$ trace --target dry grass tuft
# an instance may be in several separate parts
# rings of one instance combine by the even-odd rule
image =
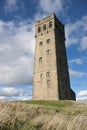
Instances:
[[[87,104],[74,102],[70,102],[70,105],[69,105],[69,102],[65,101],[62,101],[61,103],[57,101],[40,101],[40,106],[37,102],[37,101],[33,103],[33,100],[31,103],[27,102],[28,103],[22,102],[0,102],[0,130],[87,130]],[[42,106],[41,103],[41,102],[42,102]],[[68,104],[68,105],[64,105],[67,104]]]

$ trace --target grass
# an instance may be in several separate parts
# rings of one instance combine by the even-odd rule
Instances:
[[[73,102],[69,101],[61,101],[47,100],[32,100],[28,101],[23,101],[26,103],[31,104],[42,105],[40,106],[50,107],[53,108],[51,107],[60,108],[71,107],[73,104]]]
[[[85,105],[84,103],[80,103],[75,101],[62,100],[56,101],[58,100],[53,101],[55,100],[31,100],[29,101],[22,101],[25,103],[29,104],[40,105],[42,107],[50,109],[55,109],[56,112],[59,112],[70,116],[73,115],[83,114],[87,115],[87,108],[86,110],[87,104]],[[49,113],[49,110],[48,111]]]
[[[87,126],[87,104],[75,102],[76,101],[52,101],[30,100],[32,101],[28,101],[4,102],[0,102],[0,130],[64,130],[78,130],[76,129],[86,130]]]

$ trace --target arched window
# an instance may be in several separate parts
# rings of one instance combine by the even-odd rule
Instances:
[[[39,41],[39,45],[42,46],[43,44],[42,40],[40,43]]]
[[[47,39],[46,42],[48,45],[50,43],[50,39]]]

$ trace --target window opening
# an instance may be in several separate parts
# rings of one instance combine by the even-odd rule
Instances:
[[[43,45],[43,44],[42,40],[39,44],[39,45]]]
[[[47,80],[47,84],[49,87],[50,83],[50,80]]]
[[[38,33],[41,32],[41,27],[38,27]]]
[[[43,25],[43,30],[46,30],[46,24]]]
[[[40,78],[42,78],[42,74],[40,74]]]
[[[42,57],[40,57],[39,60],[39,62],[42,62]]]
[[[49,24],[49,28],[52,28],[52,21],[50,21]]]
[[[46,76],[50,76],[50,72],[46,72]]]
[[[46,50],[46,53],[47,55],[50,54],[50,50]]]
[[[50,43],[50,39],[47,39],[46,42],[47,44]]]

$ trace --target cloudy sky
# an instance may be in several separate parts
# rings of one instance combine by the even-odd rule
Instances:
[[[65,25],[66,39],[66,44],[68,60],[69,70],[70,75],[71,87],[76,93],[77,100],[87,100],[87,1],[85,0],[75,0],[77,1],[71,0],[0,0],[0,100],[20,100],[31,99],[32,97],[32,92],[33,74],[34,60],[35,40],[34,36],[35,32],[35,21],[40,20],[45,17],[51,15],[49,14],[55,13],[59,20]]]

